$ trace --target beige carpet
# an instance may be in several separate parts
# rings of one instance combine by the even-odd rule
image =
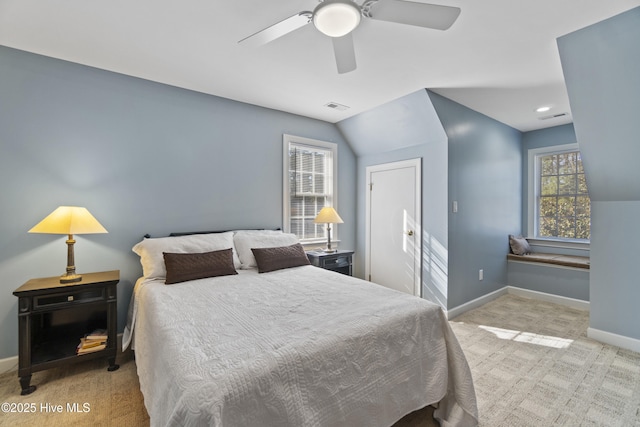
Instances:
[[[488,427],[549,426],[640,426],[640,354],[601,344],[587,338],[588,313],[548,303],[507,295],[456,318],[451,323],[467,356],[474,378],[480,414],[480,425]],[[0,413],[0,426],[147,426],[149,421],[139,389],[134,361],[127,354],[119,359],[120,370],[107,373],[105,361],[92,361],[74,366],[35,373],[31,382],[39,388],[30,396],[20,396],[20,387],[15,372],[0,376],[0,401],[13,405],[14,409],[35,407],[36,413]],[[432,417],[432,407],[408,415],[393,427],[437,427]],[[63,414],[46,412],[47,405],[63,405]],[[79,413],[67,412],[67,405],[75,404],[81,409],[89,408],[89,412]]]
[[[640,426],[640,354],[597,342],[586,337],[589,320],[587,312],[568,308],[549,303],[507,295],[454,319],[451,324],[465,352],[473,374],[482,426],[500,427],[537,426],[590,426],[623,427]]]
[[[38,387],[34,393],[21,397],[17,372],[0,375],[0,401],[15,404],[14,410],[29,411],[35,408],[35,413],[6,413],[3,406],[3,412],[0,416],[0,426],[20,427],[25,426],[92,426],[99,427],[114,426],[133,427],[149,425],[149,418],[144,407],[142,395],[139,388],[135,364],[131,357],[119,358],[120,368],[116,371],[108,373],[106,360],[95,360],[64,368],[56,368],[34,373],[30,383]],[[80,410],[89,409],[85,412],[69,412],[66,404],[73,406],[75,402]],[[62,404],[62,413],[50,412],[50,407]]]

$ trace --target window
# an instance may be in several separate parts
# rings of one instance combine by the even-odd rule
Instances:
[[[284,231],[296,234],[302,243],[326,241],[326,224],[315,224],[313,221],[320,210],[326,206],[336,207],[335,202],[337,198],[336,188],[337,152],[337,144],[288,135],[284,134],[283,138],[284,154],[283,193]],[[338,238],[334,227],[333,227],[332,240]]]
[[[530,150],[529,158],[530,182],[530,208],[533,212],[530,216],[534,220],[529,222],[529,233],[536,238],[565,240],[586,241],[590,240],[590,201],[581,156],[576,143],[567,146]]]

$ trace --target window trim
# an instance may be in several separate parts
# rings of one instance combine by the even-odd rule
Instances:
[[[528,149],[528,202],[526,216],[527,214],[527,239],[531,242],[541,246],[558,247],[562,247],[574,249],[589,248],[590,244],[590,240],[565,238],[553,238],[541,237],[536,235],[536,225],[538,221],[538,217],[536,200],[539,189],[538,178],[539,172],[538,163],[536,160],[537,156],[564,153],[562,152],[580,151],[578,142],[574,143]]]
[[[283,211],[283,232],[290,233],[291,231],[290,225],[291,221],[290,202],[289,179],[289,145],[292,143],[299,145],[328,150],[332,152],[332,192],[330,205],[339,212],[338,206],[338,159],[338,145],[334,143],[287,134],[283,134],[283,195],[282,199]],[[326,242],[327,238],[300,239],[300,243],[305,244],[313,244]],[[339,242],[337,223],[332,226],[331,238],[332,242]]]

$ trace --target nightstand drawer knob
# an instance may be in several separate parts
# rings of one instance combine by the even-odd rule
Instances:
[[[73,301],[74,299],[75,298],[71,295],[70,294],[67,298],[67,301]]]

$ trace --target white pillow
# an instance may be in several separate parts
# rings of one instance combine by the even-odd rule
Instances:
[[[140,260],[143,270],[143,274],[146,279],[156,278],[163,279],[166,277],[166,270],[164,261],[163,252],[176,253],[201,253],[232,248],[234,264],[235,268],[240,268],[241,264],[234,246],[233,236],[234,232],[226,232],[222,233],[215,233],[159,238],[151,238],[145,239],[135,245],[131,250],[140,256]]]
[[[240,230],[235,233],[234,238],[234,243],[243,269],[258,267],[256,261],[251,249],[254,248],[266,248],[288,246],[295,244],[299,242],[296,235],[272,230],[257,231],[253,230]]]

